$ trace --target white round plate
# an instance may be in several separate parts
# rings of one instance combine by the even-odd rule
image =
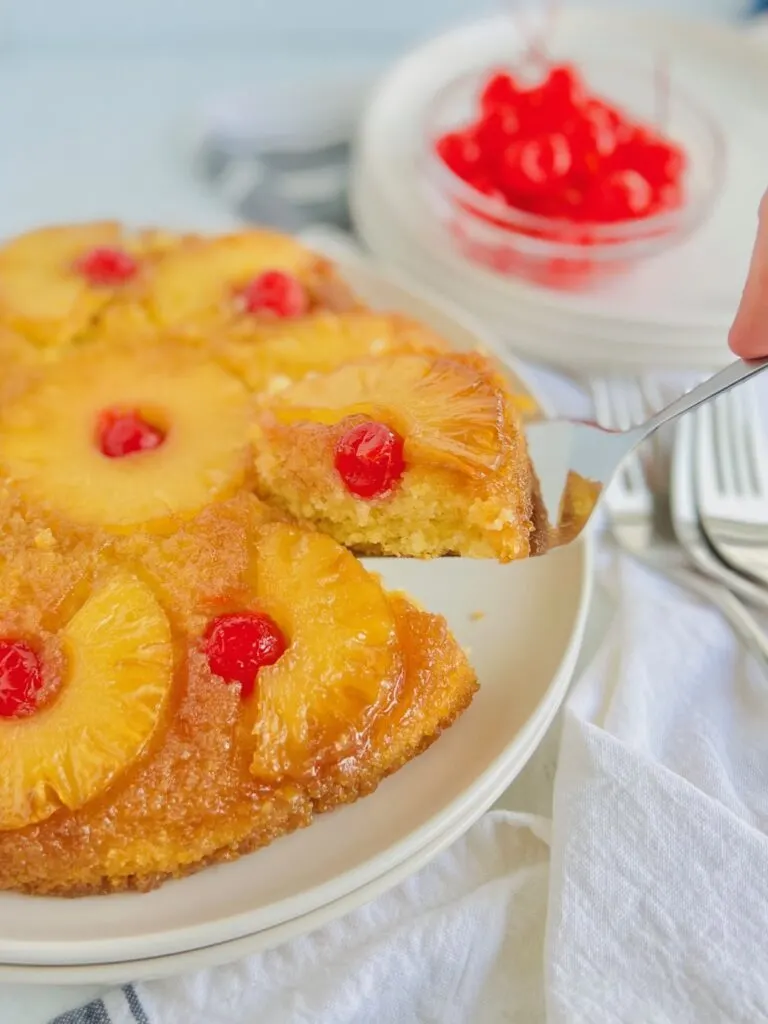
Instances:
[[[626,324],[621,328],[595,321],[591,326],[547,307],[526,303],[514,303],[511,308],[487,303],[484,307],[484,321],[497,339],[512,353],[574,372],[590,373],[611,370],[635,371],[652,369],[713,370],[732,360],[724,331],[695,328],[685,331],[662,326],[651,328],[641,325]],[[403,246],[392,228],[392,219],[374,203],[361,201],[362,189],[355,196],[355,221],[359,233],[367,245],[383,263],[425,283],[436,293],[456,294],[461,286],[457,278],[448,278],[415,245]],[[480,316],[478,293],[474,314]]]
[[[149,893],[62,900],[5,893],[0,895],[0,964],[38,966],[126,964],[200,949],[280,927],[325,908],[332,917],[367,899],[365,887],[377,882],[386,887],[420,864],[419,854],[460,834],[510,784],[531,755],[564,698],[582,640],[590,588],[591,566],[589,544],[579,542],[548,556],[510,565],[461,559],[426,561],[377,559],[372,566],[392,589],[404,589],[430,610],[445,614],[459,641],[468,647],[482,686],[471,707],[435,745],[358,803],[319,817],[313,825],[233,863],[215,866]],[[370,304],[399,310],[424,319],[460,348],[472,347],[481,340],[470,326],[356,259],[340,257],[342,273]],[[124,976],[138,973],[135,964]]]
[[[374,216],[386,224],[399,249],[398,267],[408,249],[418,266],[418,278],[440,289],[495,326],[501,317],[516,317],[526,306],[559,314],[570,326],[581,322],[586,332],[600,324],[603,339],[617,336],[622,364],[648,365],[646,349],[661,326],[676,354],[667,353],[666,362],[687,366],[701,343],[713,350],[716,336],[724,339],[743,284],[755,226],[755,215],[768,164],[768,115],[759,97],[768,90],[768,65],[764,52],[744,30],[655,14],[564,9],[560,14],[553,50],[566,53],[588,46],[643,54],[668,53],[678,78],[714,113],[726,135],[728,154],[727,184],[708,223],[689,240],[594,291],[574,294],[534,287],[514,278],[503,278],[464,259],[430,215],[419,188],[414,156],[426,106],[442,83],[469,68],[503,62],[519,45],[513,18],[497,17],[466,26],[432,40],[397,64],[382,80],[365,117],[353,182],[353,202],[357,222],[367,242],[384,258],[368,222]],[[560,346],[554,361],[572,368],[581,361],[578,337]],[[646,329],[644,335],[627,340],[621,334],[628,323]],[[540,356],[536,338],[531,348],[516,346],[522,355]],[[686,334],[684,343],[676,344],[678,330]]]
[[[503,794],[507,784],[499,791],[499,779],[489,779],[489,785],[474,790],[474,803],[465,816],[396,867],[345,896],[308,913],[271,928],[225,942],[180,953],[120,962],[59,966],[33,966],[0,963],[0,984],[61,985],[116,985],[165,977],[230,963],[247,956],[255,955],[309,933],[373,900],[419,870],[457,839]],[[543,738],[557,709],[553,702],[551,716],[541,719],[541,729],[529,732],[527,749],[521,749],[522,764],[530,758]],[[572,672],[579,655],[578,647],[573,650],[573,663],[567,673]]]

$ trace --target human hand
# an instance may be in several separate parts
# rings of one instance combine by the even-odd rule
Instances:
[[[729,344],[734,353],[745,359],[768,356],[768,191],[764,196],[760,206],[758,233],[753,252],[751,265],[739,308],[729,336]]]

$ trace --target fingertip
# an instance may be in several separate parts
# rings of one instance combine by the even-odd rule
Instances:
[[[759,211],[759,225],[748,275],[737,313],[729,334],[728,343],[730,348],[736,355],[747,359],[768,354],[768,191],[761,200]]]

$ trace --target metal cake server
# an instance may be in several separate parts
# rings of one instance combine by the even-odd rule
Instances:
[[[611,431],[592,423],[554,420],[528,423],[526,429],[531,461],[539,483],[540,497],[546,512],[547,527],[542,526],[543,510],[539,510],[532,554],[542,554],[577,538],[589,521],[604,491],[631,452],[644,440],[664,425],[768,368],[768,358],[750,361],[736,361],[683,395],[644,422],[626,431]]]

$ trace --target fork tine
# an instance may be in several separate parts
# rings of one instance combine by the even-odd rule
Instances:
[[[641,386],[639,381],[632,379],[624,383],[626,396],[627,428],[630,428],[644,421],[647,417],[647,410],[646,410]]]
[[[743,389],[742,422],[742,438],[749,482],[751,486],[751,493],[753,497],[768,496],[768,457],[763,455],[760,442],[764,435],[764,429],[761,420],[760,405],[756,386],[747,384]]]
[[[696,519],[694,484],[692,465],[695,465],[696,413],[681,417],[676,428],[671,477],[670,496],[674,522],[676,526],[676,532],[680,522],[689,522]]]
[[[695,476],[697,483],[697,489],[701,495],[701,503],[706,506],[718,493],[722,493],[724,488],[720,470],[720,466],[715,447],[715,432],[712,406],[714,402],[702,406],[692,414],[696,425],[695,462]]]
[[[743,405],[744,397],[739,395],[734,391],[723,396],[720,412],[722,428],[727,435],[727,447],[731,464],[731,476],[734,486],[734,493],[740,496],[748,496],[754,488],[754,478],[748,450],[750,443],[745,426],[745,418],[743,414]]]
[[[627,387],[627,383],[625,379],[618,378],[609,382],[608,387],[608,394],[611,406],[612,427],[622,430],[630,429],[632,425],[632,413],[630,407],[632,403],[631,388]]]
[[[642,394],[649,409],[654,413],[661,409],[664,405],[668,404],[664,396],[662,386],[657,376],[649,375],[643,378],[641,382],[641,388]]]
[[[608,427],[612,427],[612,409],[608,383],[603,378],[598,378],[592,381],[592,395],[596,418],[600,425]]]
[[[627,430],[644,418],[642,398],[637,382],[631,379],[618,379],[614,380],[596,379],[592,385],[593,398],[597,419],[600,424],[611,429]],[[629,491],[643,491],[646,487],[644,474],[639,457],[633,455],[627,459],[622,469],[616,478],[618,485]]]
[[[726,396],[712,403],[712,415],[714,450],[714,456],[718,464],[718,473],[721,484],[721,489],[726,493],[735,494],[739,493],[738,483],[735,470],[735,445],[730,424]]]

